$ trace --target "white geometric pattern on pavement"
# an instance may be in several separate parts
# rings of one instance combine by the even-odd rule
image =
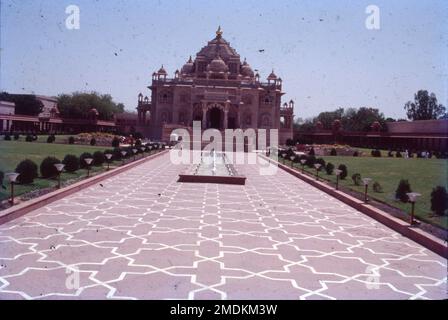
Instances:
[[[169,155],[164,155],[102,182],[103,188],[99,185],[92,186],[0,226],[0,299],[326,299],[447,299],[447,264],[446,260],[339,201],[279,169],[275,176],[258,175],[258,165],[240,165],[237,169],[247,177],[246,186],[215,184],[177,183],[178,176],[187,166],[170,164]],[[73,275],[79,275],[79,288],[66,285]]]

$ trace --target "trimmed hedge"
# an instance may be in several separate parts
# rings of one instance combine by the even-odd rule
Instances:
[[[328,162],[325,167],[325,168],[327,175],[332,175],[335,167],[332,163]]]
[[[34,161],[27,159],[25,159],[18,164],[15,170],[15,172],[19,173],[17,180],[20,183],[26,184],[31,183],[35,180],[34,179],[38,177],[38,167]]]
[[[399,184],[395,192],[395,198],[401,201],[402,202],[407,202],[409,201],[409,197],[406,194],[412,192],[410,185],[408,181],[408,180],[403,179],[401,180],[400,180]]]
[[[105,157],[103,152],[99,151],[95,151],[93,154],[93,163],[91,163],[95,166],[101,166],[105,161]]]
[[[53,143],[55,141],[55,137],[52,133],[51,135],[49,135],[47,139],[47,143]]]
[[[58,172],[54,165],[61,162],[60,160],[54,157],[50,156],[49,156],[43,159],[40,166],[40,172],[42,177],[45,178],[50,178],[54,177],[58,175]]]
[[[347,166],[343,164],[340,164],[338,167],[339,170],[341,170],[340,176],[339,174],[340,179],[344,180],[347,177],[348,173]]]
[[[69,145],[70,144],[74,144],[75,142],[75,138],[72,136],[70,136],[68,140]]]
[[[62,162],[65,166],[64,169],[68,172],[72,172],[70,173],[76,172],[79,168],[80,166],[79,159],[76,155],[68,154],[64,157],[64,158]]]
[[[440,216],[444,215],[446,211],[448,208],[448,197],[447,190],[444,188],[446,187],[438,186],[432,190],[431,197],[431,210],[436,214]]]

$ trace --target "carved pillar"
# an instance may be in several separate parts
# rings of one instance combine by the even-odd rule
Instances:
[[[205,129],[206,129],[206,115],[207,109],[205,104],[203,102],[202,105],[202,109],[203,113],[202,122],[202,128]]]
[[[227,129],[228,127],[228,109],[225,109],[224,112],[224,129]]]

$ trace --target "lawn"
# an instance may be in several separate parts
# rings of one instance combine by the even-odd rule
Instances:
[[[438,159],[426,159],[412,158],[410,159],[381,157],[383,158],[365,157],[329,156],[323,157],[326,162],[332,162],[336,167],[340,164],[346,164],[348,171],[347,179],[339,181],[341,185],[356,191],[363,192],[365,187],[354,185],[351,176],[355,173],[360,173],[362,177],[368,177],[374,179],[370,185],[375,181],[379,182],[383,189],[383,193],[375,193],[369,186],[369,196],[405,211],[409,211],[411,205],[395,200],[395,191],[399,183],[400,179],[407,179],[411,186],[412,191],[423,194],[418,199],[416,203],[415,210],[416,216],[425,221],[447,228],[447,217],[442,217],[434,216],[430,209],[430,194],[433,188],[439,185],[448,188],[447,175],[447,170],[448,160]],[[323,169],[319,175],[324,179],[335,183],[336,179],[335,175],[327,175]],[[309,168],[305,170],[311,174],[315,174],[315,170]],[[295,164],[300,170],[301,164]],[[285,162],[290,166],[290,161]]]
[[[34,161],[39,167],[42,160],[48,156],[53,156],[62,160],[66,154],[74,154],[78,156],[84,152],[88,152],[92,153],[98,150],[102,151],[107,148],[101,147],[82,145],[56,144],[34,142],[16,141],[2,141],[0,143],[0,170],[5,173],[14,171],[18,163],[26,158]],[[43,188],[51,187],[56,185],[58,181],[51,179],[35,179],[34,183],[29,185],[16,185],[16,194],[21,194]],[[81,169],[74,173],[63,173],[61,176],[61,181],[76,180],[86,175],[86,170]],[[0,200],[6,199],[9,195],[9,185],[7,189],[1,189],[0,194]],[[103,167],[93,167],[93,173],[103,171]],[[3,185],[8,185],[5,181]]]

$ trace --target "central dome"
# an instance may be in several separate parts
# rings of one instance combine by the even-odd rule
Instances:
[[[209,63],[209,64],[207,67],[207,71],[209,71],[217,73],[222,72],[226,72],[228,71],[228,67],[222,58],[218,55]]]

